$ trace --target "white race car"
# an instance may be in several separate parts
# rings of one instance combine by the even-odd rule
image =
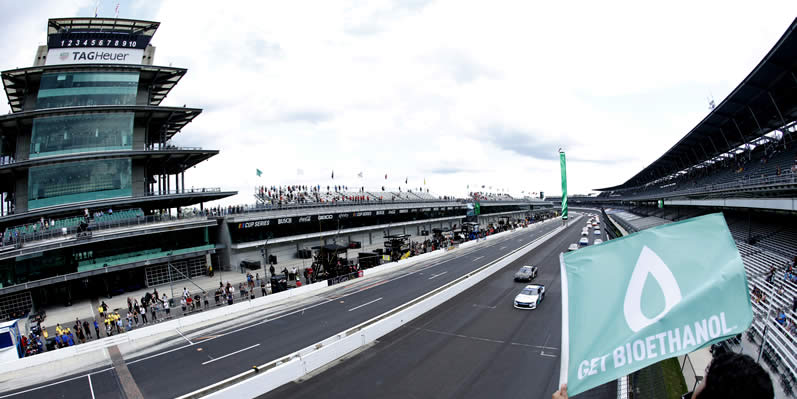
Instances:
[[[602,239],[598,238],[597,238],[595,239],[594,240],[593,245],[601,244],[603,242]]]
[[[601,231],[599,230],[595,230],[594,233],[594,235],[599,236],[601,235]]]
[[[514,298],[514,307],[520,309],[535,309],[543,301],[545,292],[545,285],[528,285]]]
[[[573,243],[568,247],[568,251],[575,251],[579,249],[579,247],[578,243]]]

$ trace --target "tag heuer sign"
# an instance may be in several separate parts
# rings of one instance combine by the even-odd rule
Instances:
[[[143,58],[144,50],[131,48],[71,48],[69,49],[60,48],[48,50],[46,61],[45,65],[82,64],[141,64]]]

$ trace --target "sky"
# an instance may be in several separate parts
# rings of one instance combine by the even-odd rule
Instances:
[[[98,16],[111,17],[119,3],[119,17],[161,22],[151,43],[157,48],[154,64],[188,68],[187,74],[161,105],[197,107],[205,111],[172,139],[175,145],[220,149],[220,154],[186,172],[186,187],[219,187],[240,192],[221,204],[253,204],[256,185],[345,185],[373,190],[426,189],[438,195],[464,196],[468,191],[504,191],[518,197],[530,192],[561,195],[558,148],[567,151],[568,194],[588,194],[594,189],[621,184],[664,153],[707,115],[711,97],[719,104],[761,60],[797,16],[797,1],[562,2],[434,0],[191,2],[140,0],[41,0],[36,7],[21,7],[17,0],[0,0],[2,70],[31,66],[37,46],[46,42],[46,20],[53,17],[92,16],[98,4]],[[0,112],[8,113],[8,104],[1,104]]]

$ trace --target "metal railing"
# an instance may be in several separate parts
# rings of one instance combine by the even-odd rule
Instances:
[[[146,193],[146,196],[150,196],[171,195],[178,194],[201,193],[211,193],[220,192],[223,190],[219,187],[205,188],[193,188],[180,189],[168,190],[164,191],[164,190],[154,192],[150,192]]]
[[[184,214],[178,217],[169,215],[156,215],[142,216],[133,218],[109,221],[93,221],[89,223],[87,233],[81,236],[78,226],[65,227],[59,228],[50,228],[45,230],[28,233],[20,233],[15,236],[11,236],[3,237],[2,242],[3,246],[12,246],[21,247],[28,243],[51,239],[70,237],[77,235],[77,238],[87,238],[94,233],[133,226],[140,226],[179,220],[202,219],[207,219],[207,216],[196,214]]]
[[[306,209],[318,208],[341,207],[363,205],[377,205],[400,204],[402,205],[416,203],[428,206],[434,204],[441,204],[441,206],[459,206],[473,201],[471,199],[453,198],[442,199],[400,198],[394,198],[390,199],[352,200],[343,200],[322,202],[318,201],[296,202],[283,202],[260,204],[244,204],[231,206],[220,210],[219,215],[243,214],[277,210]],[[499,200],[497,201],[479,201],[483,204],[500,204],[510,202],[525,202],[529,204],[537,204],[520,198],[512,201]]]
[[[195,151],[202,150],[202,147],[194,147],[174,146],[166,146],[162,147],[156,147],[150,148],[147,150],[158,151]]]
[[[669,191],[656,191],[649,193],[640,193],[633,196],[626,197],[623,199],[636,199],[670,197],[693,194],[708,194],[716,192],[743,189],[747,189],[762,186],[787,185],[797,184],[797,175],[787,172],[780,175],[764,176],[752,178],[748,177],[741,178],[730,182],[702,185],[702,186],[685,189]]]

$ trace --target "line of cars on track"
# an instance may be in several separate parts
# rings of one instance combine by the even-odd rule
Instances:
[[[543,301],[545,294],[545,286],[541,284],[528,284],[515,297],[513,303],[514,307],[520,309],[536,309],[539,304]],[[589,236],[591,230],[593,235],[599,237],[594,239],[593,246],[602,243],[600,227],[600,219],[598,215],[592,214],[588,214],[589,219],[586,225],[582,230],[581,237],[578,243],[573,243],[568,247],[568,251],[573,251],[577,250],[582,246],[589,245]],[[539,270],[537,266],[528,265],[524,265],[514,274],[514,280],[518,281],[531,283],[537,276]]]
[[[584,246],[590,245],[590,235],[596,236],[593,242],[593,246],[602,243],[600,225],[600,218],[596,215],[592,214],[588,214],[589,218],[581,233],[581,237],[577,243],[573,243],[568,247],[568,251],[574,251]]]

